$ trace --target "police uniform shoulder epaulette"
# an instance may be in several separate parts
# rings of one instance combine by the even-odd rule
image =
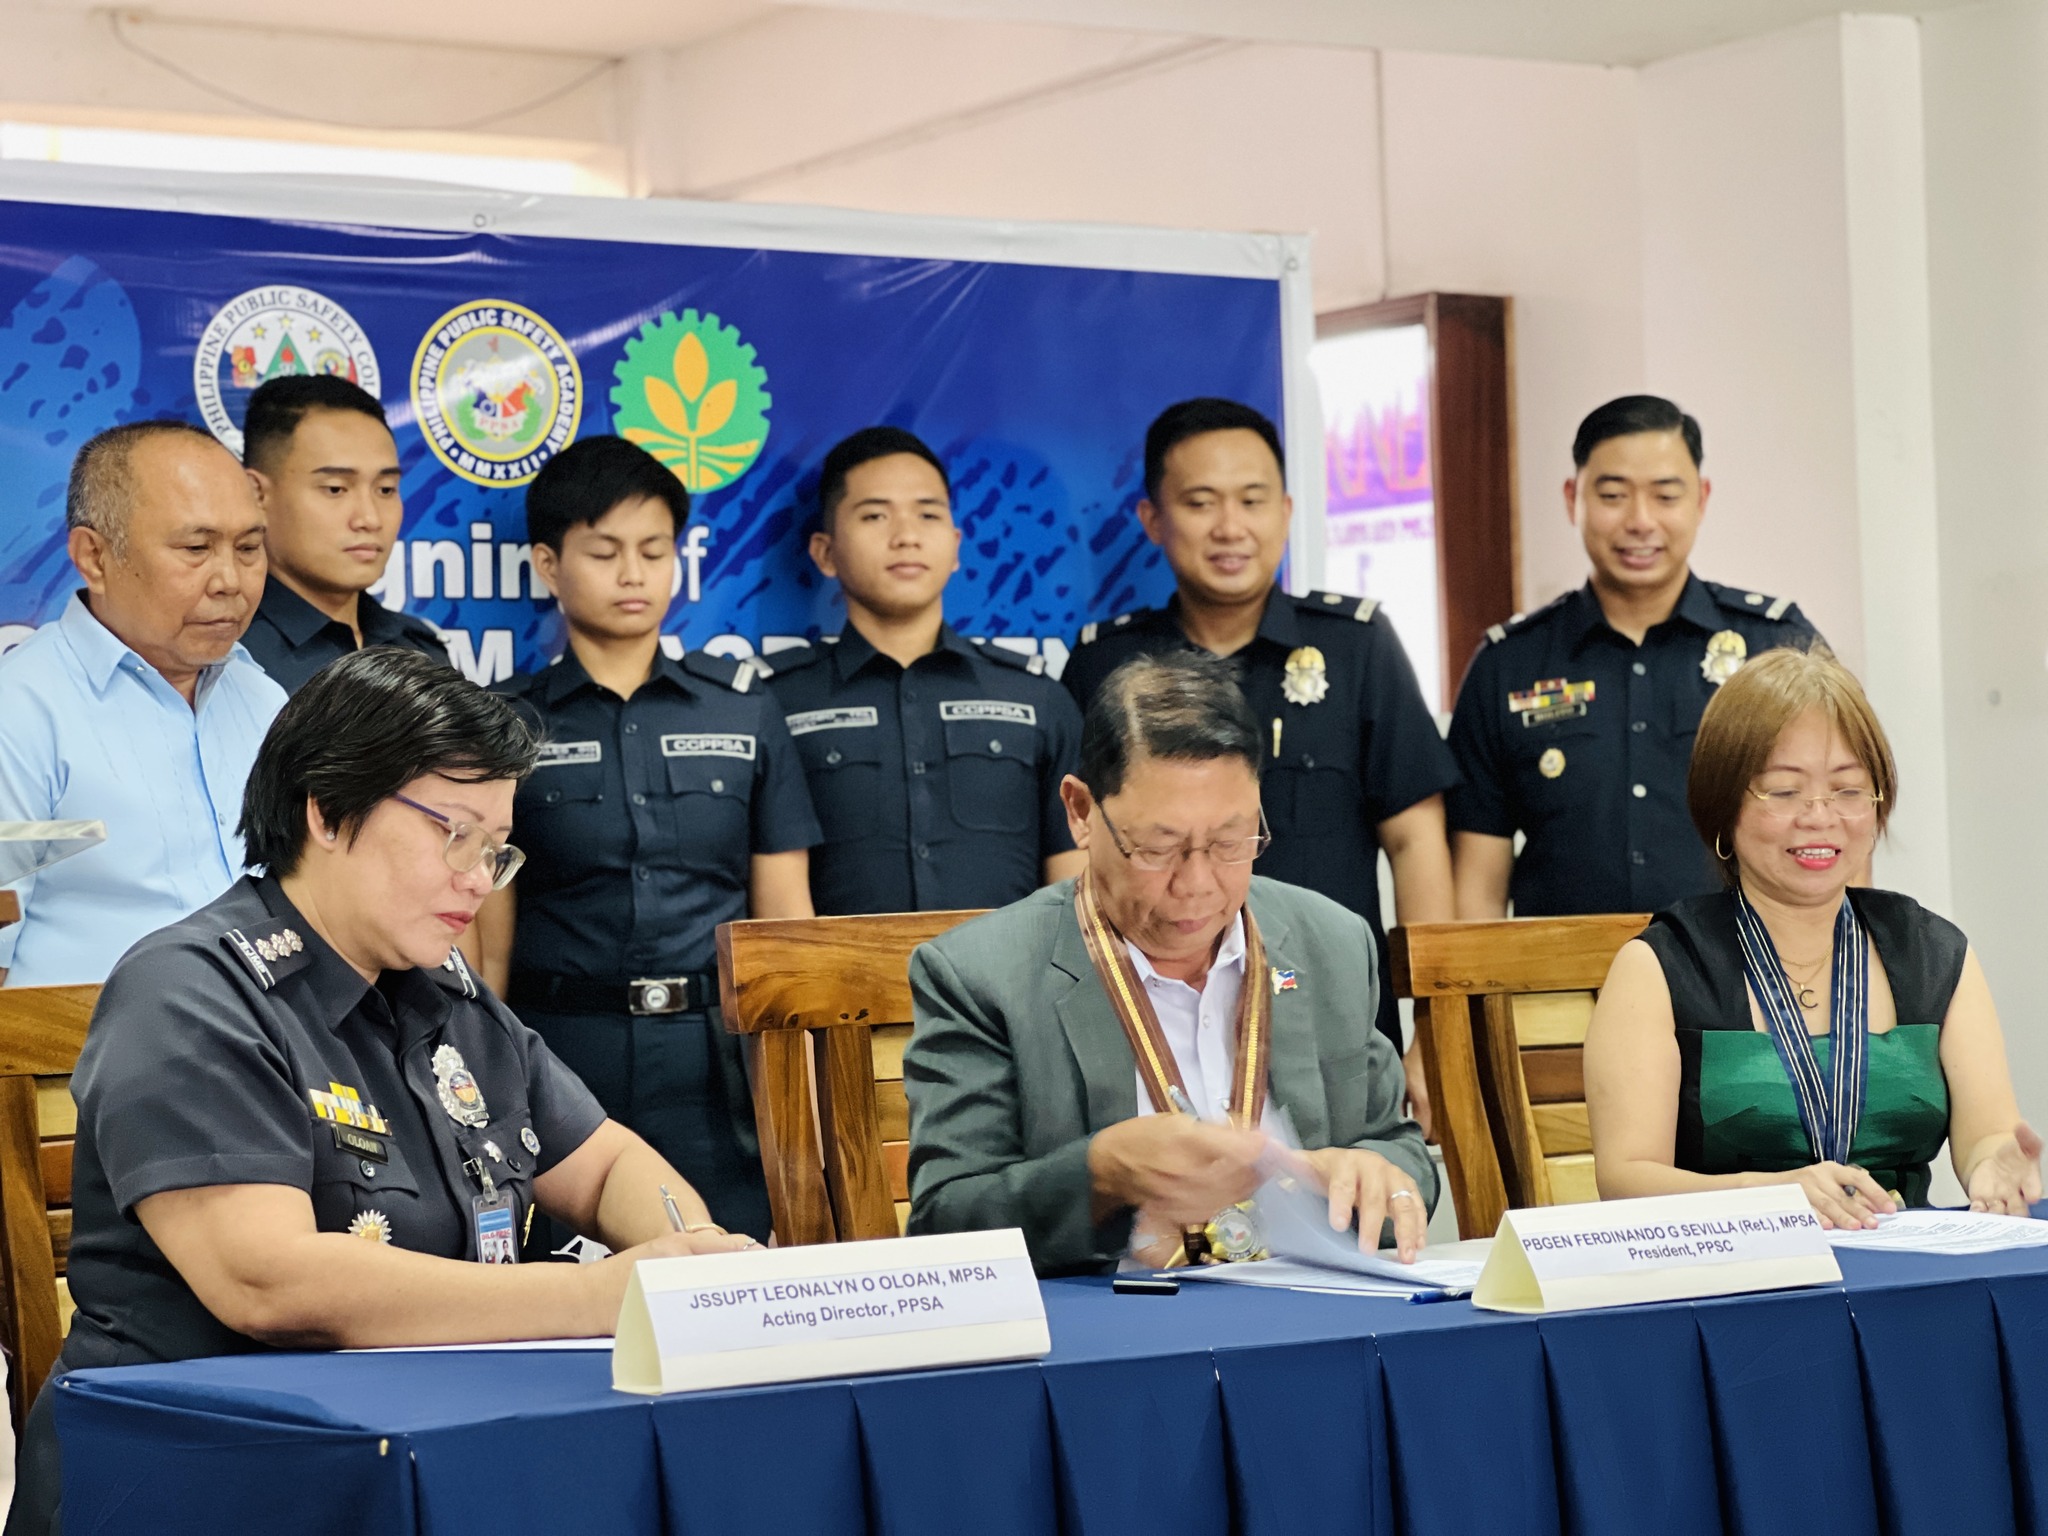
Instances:
[[[1314,591],[1296,600],[1298,608],[1303,612],[1316,613],[1334,617],[1355,619],[1360,622],[1371,622],[1380,606],[1377,600],[1328,591]]]
[[[1046,668],[1044,656],[1035,653],[1025,654],[997,644],[987,643],[981,638],[977,637],[974,642],[983,655],[996,662],[1035,675],[1043,675]]]
[[[402,630],[416,639],[426,639],[445,644],[445,631],[419,615],[398,611],[395,615]]]
[[[480,986],[459,949],[452,948],[442,965],[429,973],[438,983],[448,990],[473,999],[480,995]]]
[[[825,653],[817,646],[805,642],[776,649],[771,655],[753,658],[752,664],[758,676],[773,677],[801,670],[816,663]]]
[[[1791,598],[1773,597],[1759,592],[1727,586],[1709,580],[1706,584],[1710,593],[1721,606],[1732,611],[1761,617],[1769,621],[1781,621],[1795,604]]]
[[[1508,635],[1539,620],[1549,617],[1563,607],[1576,594],[1569,590],[1536,610],[1515,614],[1505,621],[1489,626],[1485,633],[1485,638],[1488,644],[1498,643]]]
[[[264,923],[230,928],[221,935],[220,942],[248,971],[265,992],[306,964],[307,947],[304,937],[287,923],[266,917]]]
[[[1153,610],[1141,609],[1127,612],[1107,621],[1093,622],[1083,626],[1076,645],[1089,645],[1104,635],[1127,627],[1137,620],[1150,614]]]
[[[741,694],[750,692],[759,678],[772,676],[777,669],[752,657],[736,660],[701,651],[685,653],[681,663],[684,670]]]
[[[488,690],[505,698],[525,698],[546,675],[544,671],[518,674],[500,680],[490,685]]]

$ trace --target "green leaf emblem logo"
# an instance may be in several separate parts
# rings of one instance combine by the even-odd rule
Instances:
[[[689,309],[679,316],[670,312],[643,326],[615,369],[611,397],[614,430],[665,463],[692,494],[718,489],[739,479],[757,460],[768,436],[771,398],[753,347],[742,342],[739,331],[714,315]]]

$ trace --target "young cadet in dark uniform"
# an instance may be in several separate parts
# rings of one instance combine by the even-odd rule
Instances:
[[[578,441],[549,461],[528,489],[527,512],[536,573],[555,595],[568,628],[568,648],[553,666],[499,685],[544,735],[538,769],[519,789],[516,821],[530,860],[517,902],[508,888],[486,904],[477,934],[483,973],[618,1118],[684,1171],[729,1226],[767,1240],[771,1219],[739,1041],[722,1028],[715,970],[715,926],[742,917],[810,917],[806,851],[819,837],[796,752],[775,702],[750,664],[696,652],[672,661],[659,648],[689,496],[675,475],[642,449],[616,436]]]
[[[379,401],[355,384],[334,375],[284,376],[259,386],[250,399],[244,426],[244,467],[268,516],[267,546],[269,572],[264,594],[243,642],[257,662],[289,693],[295,692],[322,666],[363,646],[396,646],[448,662],[448,653],[436,629],[420,618],[387,609],[364,594],[381,578],[402,522],[397,448]]]
[[[1084,628],[1062,679],[1083,708],[1109,673],[1130,656],[1186,646],[1240,659],[1243,691],[1270,733],[1262,799],[1274,841],[1259,862],[1260,875],[1313,889],[1366,917],[1380,949],[1379,1028],[1400,1049],[1398,1016],[1385,978],[1387,953],[1379,898],[1378,853],[1384,847],[1392,866],[1398,922],[1449,921],[1453,895],[1442,796],[1457,776],[1397,635],[1371,600],[1323,592],[1292,598],[1274,584],[1292,518],[1278,433],[1264,415],[1237,402],[1198,398],[1172,406],[1150,425],[1145,441],[1145,492],[1137,515],[1175,573],[1177,593],[1165,609],[1143,610]],[[1418,1058],[1405,1061],[1415,1117],[1427,1127],[1427,1101]]]
[[[1790,599],[1702,581],[1687,564],[1708,500],[1699,424],[1666,399],[1633,395],[1610,401],[1583,420],[1572,448],[1576,472],[1564,485],[1566,513],[1580,533],[1593,569],[1586,586],[1489,630],[1462,682],[1449,738],[1463,780],[1450,799],[1459,919],[1503,918],[1510,899],[1521,916],[1657,911],[1720,886],[1687,812],[1686,777],[1696,730],[1708,699],[1749,657],[1778,646],[1813,644],[1817,634]]]
[[[252,864],[267,869],[128,951],[107,980],[71,1087],[79,1105],[69,1283],[77,1308],[57,1371],[266,1350],[406,1345],[600,1335],[612,1329],[635,1259],[736,1249],[679,1173],[616,1121],[450,949],[492,887],[517,873],[521,855],[507,844],[516,781],[534,764],[534,738],[512,708],[423,656],[376,648],[337,662],[282,709],[249,776],[240,829]],[[51,1377],[27,1422],[9,1536],[52,1531],[60,1490]],[[625,1252],[600,1265],[517,1265],[519,1233],[536,1208]],[[687,1227],[673,1234],[659,1194],[666,1182]]]
[[[1057,786],[1078,763],[1079,711],[1036,657],[966,640],[943,622],[943,590],[957,566],[961,535],[952,518],[947,474],[933,450],[907,431],[879,426],[856,433],[830,450],[820,475],[820,529],[811,535],[810,552],[821,573],[842,585],[849,621],[835,641],[773,654],[773,685],[802,758],[826,841],[811,855],[811,890],[818,913],[827,915],[1003,906],[1080,870],[1084,857],[1075,851]]]

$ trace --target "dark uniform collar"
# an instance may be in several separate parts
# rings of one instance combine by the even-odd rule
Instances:
[[[253,878],[256,894],[273,921],[266,933],[246,932],[242,937],[253,945],[267,939],[277,953],[279,937],[287,939],[289,950],[270,964],[275,986],[289,986],[305,1000],[294,1002],[294,1009],[335,1029],[361,1005],[373,986],[331,946],[303,916],[282,889],[281,882],[267,875]],[[377,985],[389,1006],[403,1000],[405,1008],[391,1007],[402,1044],[417,1036],[432,1034],[441,1027],[452,1007],[451,993],[420,969],[384,974]]]
[[[541,701],[548,707],[556,706],[580,691],[600,687],[590,676],[571,646],[565,646],[560,658],[546,669],[540,689]],[[647,684],[664,684],[693,695],[696,691],[683,667],[658,646]]]
[[[252,946],[262,947],[265,940],[281,948],[288,945],[290,951],[268,962],[278,985],[289,981],[318,1001],[317,1013],[332,1028],[357,1007],[371,986],[356,969],[340,956],[295,907],[276,878],[265,875],[252,878],[255,892],[273,923],[267,934],[249,930],[244,936]]]
[[[268,576],[258,612],[296,649],[309,643],[330,626],[349,627],[342,621],[330,618],[272,573]],[[356,620],[365,647],[394,642],[406,636],[416,623],[400,613],[391,611],[365,593],[359,593]]]
[[[884,657],[850,621],[842,628],[836,644],[832,647],[834,668],[840,681],[849,681],[865,668],[879,659],[897,665],[892,658]],[[972,643],[942,623],[933,655],[948,654],[971,659],[976,652]]]
[[[1269,592],[1253,642],[1265,641],[1291,652],[1303,645],[1296,604],[1276,583]],[[1181,595],[1176,591],[1162,612],[1175,631],[1185,640],[1186,632],[1181,622]]]
[[[1559,618],[1560,626],[1569,646],[1575,650],[1592,632],[1610,627],[1590,579],[1566,601]],[[1709,633],[1724,627],[1719,606],[1704,582],[1691,572],[1671,615],[1664,622],[1683,621]]]
[[[294,648],[305,645],[319,635],[328,625],[338,622],[322,612],[273,574],[268,575],[258,613],[271,623]],[[359,619],[362,612],[362,601],[359,595]]]

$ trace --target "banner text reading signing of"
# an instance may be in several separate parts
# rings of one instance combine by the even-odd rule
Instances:
[[[483,683],[542,664],[561,648],[560,622],[533,576],[524,526],[523,487],[551,455],[576,438],[614,431],[639,442],[672,467],[694,498],[667,629],[685,646],[737,654],[839,629],[844,611],[803,553],[821,458],[846,433],[881,422],[917,431],[949,462],[964,548],[946,607],[957,628],[1050,655],[1085,622],[1163,599],[1171,580],[1130,514],[1141,488],[1143,428],[1165,404],[1200,393],[1235,397],[1281,417],[1280,285],[1261,279],[392,228],[12,201],[0,255],[0,653],[58,614],[78,581],[65,556],[64,485],[75,449],[95,432],[124,421],[171,415],[203,423],[236,451],[248,395],[266,379],[292,373],[337,372],[384,401],[403,464],[404,528],[375,596],[442,626],[464,671]]]

